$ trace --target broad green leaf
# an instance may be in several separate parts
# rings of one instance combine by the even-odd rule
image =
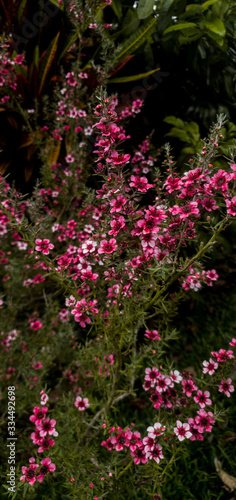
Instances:
[[[199,135],[199,139],[200,138],[199,129],[199,125],[195,122],[191,121],[188,125],[189,130],[192,131],[194,132],[192,133],[195,133]]]
[[[175,0],[165,0],[161,7],[159,14],[158,23],[158,30],[161,34],[169,24],[171,21],[171,13],[168,14],[168,13],[171,9],[171,7]]]
[[[39,94],[40,94],[44,86],[46,78],[50,69],[51,65],[56,53],[58,43],[59,35],[60,37],[60,32],[58,32],[54,39],[51,42],[43,58],[42,63],[40,70],[39,81],[40,79]]]
[[[184,123],[181,119],[177,118],[174,116],[167,116],[163,121],[167,123],[175,126],[180,128],[184,128],[185,124]]]
[[[226,29],[224,23],[218,18],[217,18],[213,21],[204,21],[203,23],[204,25],[207,29],[220,37],[224,37],[226,33]]]
[[[187,32],[187,36],[180,34],[178,38],[178,42],[180,45],[189,44],[189,43],[198,39],[201,37],[201,33],[198,32],[196,33],[197,30],[196,29],[194,33],[192,32],[188,32],[188,29]]]
[[[187,13],[188,11],[193,9],[197,11],[196,12],[201,10],[202,6],[199,4],[191,4],[187,5],[185,10],[186,10]]]
[[[153,9],[155,2],[155,0],[139,0],[137,10],[137,14],[139,19],[144,19],[146,18],[153,13]]]
[[[17,19],[20,24],[22,17],[24,10],[26,6],[27,0],[21,0],[17,13]]]
[[[186,23],[181,23],[173,25],[169,27],[164,31],[163,35],[165,35],[173,31],[176,31],[185,29],[193,27],[197,27],[197,25],[196,23],[188,22]]]
[[[196,150],[195,152],[195,148],[188,146],[190,147],[184,147],[182,150],[183,153],[189,155],[195,154]]]
[[[114,13],[117,17],[120,21],[121,20],[122,14],[122,5],[120,0],[113,0],[111,4],[111,8],[112,8]]]
[[[122,60],[128,55],[135,52],[146,40],[150,35],[153,31],[154,26],[156,22],[156,18],[151,18],[153,19],[148,20],[133,34],[119,46],[117,50],[115,55],[114,62],[116,63]]]
[[[136,12],[132,11],[133,10],[129,9],[126,14],[123,20],[122,26],[122,30],[118,33],[120,34],[121,33],[127,36],[131,35],[138,27],[140,23],[140,22],[137,16]]]
[[[218,2],[217,2],[213,5],[212,10],[212,11],[216,17],[220,18],[224,17],[224,15],[228,10],[229,7],[228,2],[227,0],[225,1],[220,0],[222,1]]]
[[[220,0],[208,0],[202,4],[201,9],[203,12],[210,6],[214,4]]]
[[[191,144],[191,141],[188,133],[184,130],[178,129],[180,128],[173,127],[170,131],[170,132],[164,135],[168,136],[175,137],[184,142],[188,143],[190,142]]]
[[[156,69],[148,71],[149,72],[138,74],[139,75],[134,75],[121,77],[113,78],[108,81],[108,83],[124,83],[139,80],[145,78],[150,75],[160,70],[160,68],[156,68]]]

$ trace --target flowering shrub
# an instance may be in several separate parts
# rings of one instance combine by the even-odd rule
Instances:
[[[183,173],[176,172],[174,159],[167,144],[163,161],[148,137],[136,148],[132,148],[132,137],[126,133],[126,117],[133,117],[141,111],[142,102],[138,99],[122,110],[117,96],[108,96],[100,83],[88,100],[80,101],[77,94],[88,95],[87,76],[80,65],[64,75],[57,90],[60,100],[54,102],[54,125],[39,125],[42,136],[39,146],[43,163],[40,180],[31,196],[24,197],[2,177],[0,196],[1,260],[1,378],[3,385],[2,404],[6,402],[7,388],[16,386],[16,433],[18,441],[16,486],[9,493],[22,495],[27,498],[48,498],[53,491],[62,498],[130,498],[127,482],[132,469],[134,487],[146,498],[161,494],[175,461],[191,441],[203,441],[214,430],[223,412],[222,405],[216,405],[219,399],[230,398],[234,390],[232,366],[235,361],[235,339],[227,339],[219,352],[208,352],[196,374],[178,369],[178,364],[171,356],[169,345],[177,339],[177,332],[171,327],[176,307],[190,289],[196,292],[203,286],[212,287],[219,276],[216,270],[203,266],[204,258],[213,247],[220,233],[233,221],[236,214],[236,166],[232,158],[226,170],[215,165],[224,120],[221,115],[202,144],[202,150],[185,165]],[[145,422],[137,413],[131,422],[131,413],[123,410],[141,394],[148,408]],[[47,161],[49,149],[47,140],[47,135],[65,145],[65,150],[49,168]]]

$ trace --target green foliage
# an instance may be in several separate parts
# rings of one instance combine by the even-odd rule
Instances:
[[[191,155],[196,153],[200,151],[202,144],[200,137],[199,127],[197,123],[193,122],[185,122],[173,116],[169,116],[164,119],[164,121],[169,124],[174,125],[171,129],[165,136],[176,137],[181,141],[187,144],[182,150],[183,153]]]
[[[137,14],[139,18],[141,20],[146,18],[152,14],[153,12],[153,8],[155,4],[155,0],[139,0],[138,3],[137,10]]]

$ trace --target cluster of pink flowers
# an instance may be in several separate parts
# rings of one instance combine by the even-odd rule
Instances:
[[[206,284],[208,286],[213,286],[213,282],[217,280],[219,277],[215,270],[214,269],[206,271],[197,269],[190,266],[189,268],[190,274],[185,278],[181,280],[182,282],[182,287],[186,290],[193,289],[191,290],[198,291],[202,286],[202,284]]]
[[[24,58],[25,56],[21,54],[16,55],[12,60],[9,50],[10,45],[6,43],[1,45],[0,66],[0,88],[1,102],[4,103],[8,102],[10,99],[10,92],[7,94],[5,94],[5,88],[8,87],[14,91],[16,91],[17,87],[17,79],[15,70],[15,66],[19,66],[23,64]]]
[[[142,463],[143,465],[152,459],[158,464],[164,457],[162,451],[162,446],[157,442],[158,438],[162,435],[166,428],[159,423],[155,423],[153,427],[149,426],[147,430],[148,434],[142,440],[140,432],[136,431],[132,432],[129,427],[125,431],[120,427],[113,427],[109,430],[109,434],[113,434],[106,441],[102,441],[101,445],[106,447],[109,451],[113,450],[120,451],[124,449],[129,449],[131,457],[133,457],[135,465]]]
[[[90,324],[91,323],[91,319],[89,315],[90,314],[92,313],[93,315],[98,313],[98,308],[94,307],[97,303],[97,300],[90,300],[87,304],[86,299],[80,299],[82,300],[76,302],[71,312],[74,316],[75,321],[78,322],[84,329],[86,326],[86,324]]]
[[[33,486],[36,480],[40,482],[42,482],[47,474],[50,472],[54,472],[56,468],[56,465],[52,463],[51,459],[48,457],[43,459],[40,463],[41,463],[41,468],[39,464],[35,463],[35,458],[31,457],[29,460],[30,465],[29,467],[25,466],[22,466],[22,476],[20,477],[20,481],[26,481],[32,486]],[[40,467],[39,471],[37,469]]]
[[[56,424],[56,420],[46,416],[48,410],[48,406],[44,406],[49,399],[46,393],[45,394],[43,390],[41,393],[41,403],[42,407],[37,407],[37,406],[33,408],[33,414],[29,418],[30,421],[35,423],[35,431],[31,434],[31,438],[34,444],[39,445],[38,453],[44,453],[45,450],[49,450],[50,446],[54,446],[55,442],[51,436],[58,436],[55,426]],[[22,471],[23,475],[20,477],[20,481],[27,481],[32,487],[37,479],[41,483],[49,472],[54,472],[56,468],[56,465],[52,463],[50,458],[46,456],[41,462],[41,467],[36,463],[34,458],[29,458],[30,465],[29,467],[23,466]],[[40,468],[36,473],[39,466]]]

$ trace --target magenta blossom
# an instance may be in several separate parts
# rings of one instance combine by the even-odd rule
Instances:
[[[212,361],[211,357],[209,361],[203,361],[203,372],[204,374],[208,373],[212,376],[218,367],[218,363],[216,363],[213,359]]]
[[[39,465],[35,463],[34,464],[35,460],[32,456],[29,460],[30,466],[28,467],[24,466],[22,467],[22,471],[23,475],[20,477],[20,481],[24,481],[23,482],[26,480],[32,486],[33,486],[36,480],[36,476],[35,472]]]
[[[230,397],[230,393],[234,392],[234,386],[231,384],[232,380],[231,378],[227,378],[227,380],[225,381],[221,379],[221,383],[219,387],[219,392],[224,392],[227,397]]]
[[[38,407],[34,407],[33,410],[34,415],[31,415],[29,418],[29,419],[31,422],[35,422],[35,425],[38,426],[45,417],[46,415],[47,410],[48,412],[48,407],[44,406],[43,408]]]
[[[88,398],[82,398],[79,396],[77,396],[75,401],[74,404],[78,409],[79,411],[83,411],[88,407],[90,406]]]
[[[177,427],[174,428],[174,432],[180,441],[183,441],[186,437],[188,440],[191,436],[190,427],[188,423],[186,423],[182,424],[181,421],[177,420],[176,425],[177,423]]]
[[[41,252],[41,250],[44,255],[48,255],[49,254],[49,250],[51,250],[55,247],[54,246],[52,243],[51,244],[49,239],[44,239],[42,240],[38,238],[35,241],[36,244],[35,249],[37,251]]]
[[[56,468],[56,465],[52,463],[50,458],[49,457],[42,459],[41,464],[42,466],[39,471],[39,475],[37,476],[37,480],[40,482],[42,482],[46,474],[47,474],[50,472],[54,472]]]
[[[197,391],[197,396],[194,397],[194,401],[199,404],[200,407],[203,408],[207,405],[211,405],[212,403],[213,402],[209,399],[210,395],[209,391],[205,391],[204,393],[200,390]]]

